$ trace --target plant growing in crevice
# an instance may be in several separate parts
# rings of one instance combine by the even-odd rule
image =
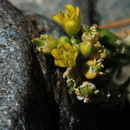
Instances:
[[[39,38],[35,38],[31,41],[37,45],[37,50],[46,54],[54,56],[54,63],[56,67],[66,68],[66,70],[63,74],[63,78],[65,78],[68,86],[68,93],[71,95],[75,95],[78,99],[88,103],[93,102],[108,102],[115,99],[115,97],[120,100],[121,94],[119,88],[112,83],[112,85],[109,84],[113,81],[107,77],[112,74],[112,66],[108,65],[111,60],[115,59],[115,56],[119,55],[123,55],[129,58],[130,54],[130,51],[126,48],[130,47],[129,39],[121,39],[114,34],[104,29],[99,28],[95,23],[91,26],[81,25],[80,11],[79,7],[74,7],[69,4],[65,6],[65,11],[63,14],[60,10],[56,16],[53,16],[53,20],[59,23],[64,30],[65,30],[68,35],[57,38],[49,34],[41,34]],[[122,62],[122,57],[118,60]],[[128,58],[126,58],[125,62],[128,62]]]

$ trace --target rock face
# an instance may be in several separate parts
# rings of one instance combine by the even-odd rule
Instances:
[[[0,130],[25,130],[25,119],[24,117],[25,111],[24,111],[28,97],[28,86],[29,88],[31,82],[30,71],[31,59],[30,50],[29,43],[30,45],[30,40],[28,36],[27,27],[27,22],[20,12],[16,9],[9,3],[5,0],[0,0]]]

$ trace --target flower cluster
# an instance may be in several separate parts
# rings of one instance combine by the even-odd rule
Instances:
[[[60,10],[57,15],[53,17],[53,21],[54,20],[60,24],[64,29],[68,35],[69,36],[62,36],[58,38],[54,38],[54,37],[48,34],[43,34],[38,38],[33,39],[32,42],[37,44],[37,49],[43,53],[52,55],[54,58],[54,64],[59,67],[66,68],[66,70],[63,75],[63,78],[65,78],[67,82],[69,93],[70,94],[75,94],[79,100],[83,100],[85,102],[91,102],[91,100],[93,96],[98,94],[100,92],[99,91],[96,86],[92,83],[93,81],[96,77],[104,74],[102,71],[104,58],[106,58],[106,51],[103,45],[101,45],[99,41],[100,37],[100,35],[97,29],[97,25],[92,25],[91,27],[87,26],[81,26],[80,23],[80,10],[77,6],[76,8],[69,4],[65,6],[66,9],[64,14]]]
[[[37,50],[39,50],[39,51],[47,54],[51,54],[51,51],[55,48],[57,47],[57,39],[52,36],[53,35],[44,34],[39,36],[41,37],[40,38],[36,38],[32,40],[32,42],[37,44]]]

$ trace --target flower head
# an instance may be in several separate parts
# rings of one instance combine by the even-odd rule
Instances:
[[[53,20],[54,20],[60,24],[65,30],[69,35],[74,35],[79,32],[80,28],[80,11],[79,7],[74,8],[71,4],[69,4],[65,6],[65,13],[62,13],[60,10],[56,16],[53,16]]]
[[[82,36],[82,40],[85,41],[90,41],[94,44],[98,42],[100,35],[99,37],[99,32],[97,30],[97,25],[95,24],[90,27],[84,26],[83,27],[84,31],[85,31]]]
[[[100,44],[100,42],[96,42],[98,43],[94,44],[94,49],[92,55],[90,57],[94,59],[94,58],[99,59],[105,59],[107,56],[106,50],[103,45]]]
[[[83,70],[83,75],[88,79],[93,79],[99,74],[104,74],[101,72],[100,71],[103,66],[102,63],[103,60],[102,59],[98,60],[94,59],[95,60],[89,60],[83,64],[83,68],[82,72]]]
[[[82,83],[79,87],[75,89],[75,94],[76,92],[77,97],[79,100],[83,100],[85,102],[89,102],[92,100],[90,100],[92,95],[94,95],[98,93],[100,91],[98,90],[97,90],[95,85],[90,82],[85,81],[85,82]]]
[[[59,66],[60,67],[71,67],[75,66],[76,62],[76,59],[78,55],[78,51],[77,48],[76,48],[68,43],[63,43],[65,44],[59,44],[56,49],[53,49],[51,53],[52,55],[55,59],[55,65]]]
[[[57,47],[57,39],[55,38],[51,35],[46,34],[42,34],[41,36],[40,34],[40,38],[36,38],[32,40],[32,42],[37,44],[38,45],[37,49],[41,52],[48,54],[50,54],[52,50],[53,49]]]

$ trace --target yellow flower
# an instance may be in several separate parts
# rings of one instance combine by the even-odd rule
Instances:
[[[55,38],[51,35],[46,34],[42,34],[41,33],[40,38],[36,38],[32,40],[32,42],[37,44],[38,45],[37,49],[41,52],[48,54],[51,54],[52,49],[56,48],[57,46],[57,39]]]
[[[82,71],[84,76],[88,79],[94,79],[98,74],[101,75],[104,73],[100,72],[100,69],[103,67],[102,62],[104,60],[101,59],[96,61],[96,59],[92,60],[89,60],[83,64],[83,70]]]
[[[55,65],[61,67],[71,67],[75,66],[76,62],[76,59],[78,55],[78,51],[73,45],[72,47],[69,43],[65,43],[63,44],[59,44],[56,49],[53,49],[51,53],[52,55],[55,59]]]
[[[74,8],[71,4],[69,4],[65,6],[65,13],[62,13],[60,10],[56,16],[53,16],[53,20],[54,20],[60,24],[65,30],[69,35],[74,35],[79,32],[80,28],[80,11],[79,7]]]

